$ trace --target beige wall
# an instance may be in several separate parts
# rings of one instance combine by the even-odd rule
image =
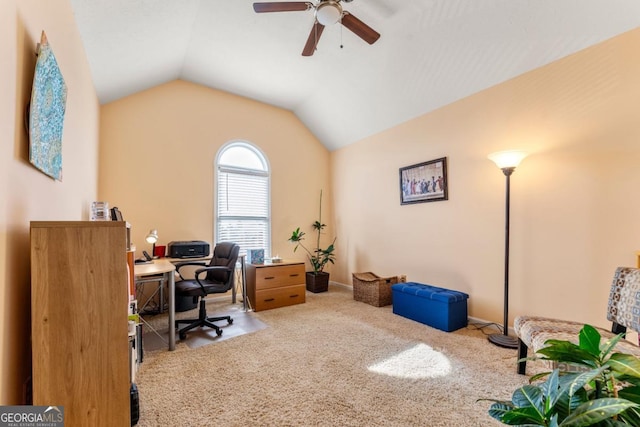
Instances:
[[[271,167],[272,229],[272,252],[286,258],[293,258],[292,245],[286,240],[297,225],[308,229],[317,216],[319,190],[323,189],[330,200],[329,153],[291,112],[223,92],[177,80],[103,106],[101,116],[101,132],[99,196],[121,210],[125,219],[132,224],[132,238],[140,255],[142,250],[151,251],[144,237],[152,227],[159,231],[159,245],[178,240],[203,240],[213,243],[214,181],[214,164],[217,152],[225,144],[236,139],[254,143],[266,156]],[[325,212],[331,212],[331,202],[325,202]],[[302,258],[298,251],[294,257]]]
[[[333,272],[333,279],[348,283],[352,272],[373,271],[381,275],[407,274],[409,280],[452,288],[470,293],[470,315],[502,324],[505,204],[505,177],[486,154],[504,149],[526,149],[530,153],[511,178],[511,233],[510,318],[525,313],[573,318],[606,327],[606,306],[611,278],[616,266],[635,266],[635,251],[640,249],[640,200],[636,196],[640,183],[640,123],[637,106],[640,95],[640,30],[636,30],[376,135],[332,153],[333,189],[339,257]],[[400,206],[398,168],[447,156],[449,164],[449,201]]]
[[[88,65],[68,0],[1,0],[0,5],[0,116],[0,215],[0,405],[23,403],[23,384],[30,374],[31,360],[29,340],[30,335],[29,221],[34,220],[65,220],[88,219],[88,206],[97,194],[97,157],[99,108]],[[47,35],[68,88],[63,140],[63,182],[55,181],[32,167],[28,160],[28,138],[23,124],[25,108],[29,100],[36,57],[35,50],[43,29]]]

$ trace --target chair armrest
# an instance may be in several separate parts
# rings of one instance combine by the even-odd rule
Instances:
[[[176,269],[176,271],[182,280],[186,280],[185,279],[180,272],[180,268],[187,266],[207,266],[206,262],[202,261],[188,261],[186,262],[182,262],[178,263],[175,265]]]
[[[232,274],[233,270],[231,268],[223,266],[208,266],[203,268],[195,270],[195,279],[200,285],[204,289],[203,285],[200,281],[200,277],[199,276],[204,273],[206,273],[210,271],[216,271],[214,270],[224,271],[229,274]],[[228,281],[228,276],[227,279]]]

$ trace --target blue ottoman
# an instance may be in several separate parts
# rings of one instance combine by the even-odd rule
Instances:
[[[465,293],[413,282],[395,284],[391,286],[392,293],[393,313],[419,322],[444,331],[449,332],[468,326],[467,301],[468,297]]]

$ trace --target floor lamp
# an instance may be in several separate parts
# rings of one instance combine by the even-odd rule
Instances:
[[[490,154],[488,158],[496,163],[496,164],[502,171],[506,178],[505,241],[504,278],[504,303],[503,334],[492,334],[488,336],[488,340],[492,343],[498,346],[508,348],[518,348],[518,342],[517,337],[509,336],[508,331],[508,315],[509,293],[509,240],[510,218],[510,176],[518,165],[528,154],[523,151],[503,151]]]

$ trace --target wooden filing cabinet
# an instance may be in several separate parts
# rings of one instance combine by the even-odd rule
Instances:
[[[64,406],[65,425],[101,427],[130,426],[130,371],[128,321],[129,289],[126,252],[128,244],[128,229],[123,221],[32,221],[31,226],[31,326],[33,386],[33,404]]]
[[[274,264],[248,264],[246,267],[247,293],[251,306],[254,311],[258,311],[282,307],[297,304],[304,303],[306,295],[305,276],[305,264],[302,262],[285,262]]]

